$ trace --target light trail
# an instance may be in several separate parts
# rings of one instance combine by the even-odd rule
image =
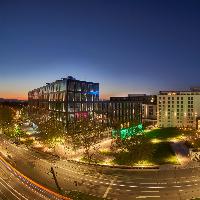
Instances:
[[[47,188],[37,183],[24,175],[9,164],[5,159],[0,156],[0,161],[7,169],[24,183],[28,186],[32,186],[30,187],[35,190],[45,194],[47,196],[51,198],[53,198],[57,200],[70,200],[72,199],[63,196],[54,192]]]

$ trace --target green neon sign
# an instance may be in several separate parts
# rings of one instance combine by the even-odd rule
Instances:
[[[115,138],[118,136],[120,136],[121,139],[125,139],[126,138],[131,137],[138,134],[139,133],[143,133],[144,129],[143,130],[143,125],[141,124],[136,125],[138,126],[132,126],[128,128],[123,128],[119,130],[112,130],[112,137]]]

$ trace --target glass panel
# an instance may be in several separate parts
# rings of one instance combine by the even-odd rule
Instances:
[[[87,94],[87,101],[92,101],[92,95],[91,94]]]
[[[69,121],[73,121],[74,119],[74,114],[70,114],[69,113],[68,118]]]
[[[70,92],[68,94],[68,101],[74,101],[74,93]]]
[[[82,103],[81,108],[82,106],[82,111],[87,111],[87,104],[86,103]]]
[[[76,91],[81,91],[81,83],[80,82],[76,82]]]
[[[74,112],[74,104],[73,103],[69,103],[68,106],[68,112]]]
[[[81,94],[81,101],[87,101],[86,95],[85,94]]]
[[[81,101],[81,94],[79,93],[75,93],[75,101]]]
[[[75,82],[73,81],[69,81],[68,84],[68,90],[70,91],[74,91],[75,89]]]
[[[66,89],[66,83],[67,82],[63,81],[61,82],[60,83],[60,91],[65,91]]]
[[[81,110],[81,103],[76,103],[75,106],[75,112],[80,112]]]

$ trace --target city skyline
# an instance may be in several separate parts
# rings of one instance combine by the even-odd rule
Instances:
[[[22,199],[29,200],[73,200],[77,199],[92,200],[123,200],[144,199],[173,200],[200,199],[200,80],[200,1],[194,0],[30,0],[0,0],[0,199],[18,200]]]
[[[27,95],[28,91],[55,80],[70,75],[77,79],[96,82],[100,82],[100,97],[105,99],[111,96],[125,96],[129,93],[143,93],[152,94],[162,90],[171,90],[187,89],[191,86],[199,86],[200,63],[199,52],[200,40],[199,36],[200,30],[199,14],[200,3],[196,1],[161,1],[130,1],[125,1],[77,1],[60,1],[57,4],[54,0],[47,3],[38,1],[8,1],[1,1],[0,6],[0,27],[1,31],[0,62],[0,98],[8,98],[27,99]]]

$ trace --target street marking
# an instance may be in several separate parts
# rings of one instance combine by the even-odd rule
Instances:
[[[10,188],[20,196],[25,199],[28,200],[28,199],[16,190],[9,184],[7,183],[0,177],[1,180]],[[1,181],[0,183],[2,184]],[[8,188],[7,187],[7,189],[8,189]]]
[[[138,198],[160,198],[160,196],[137,196],[139,197],[135,197]]]
[[[149,188],[153,189],[162,188],[166,188],[164,187],[146,187]]]
[[[103,196],[103,198],[106,198],[108,194],[108,193],[112,187],[111,187],[115,180],[114,178],[110,183]]]
[[[154,183],[156,182],[152,183],[139,183],[142,184],[154,184],[158,185],[161,184],[159,185],[164,184],[168,184],[166,182],[158,183]]]
[[[158,191],[140,191],[143,192],[160,192]]]
[[[178,181],[174,181],[176,182],[172,182],[175,183],[181,183]]]
[[[20,200],[20,198],[17,198],[19,197],[15,195],[10,189],[0,182],[1,185],[9,191],[10,191],[12,195],[16,197],[16,198]]]

